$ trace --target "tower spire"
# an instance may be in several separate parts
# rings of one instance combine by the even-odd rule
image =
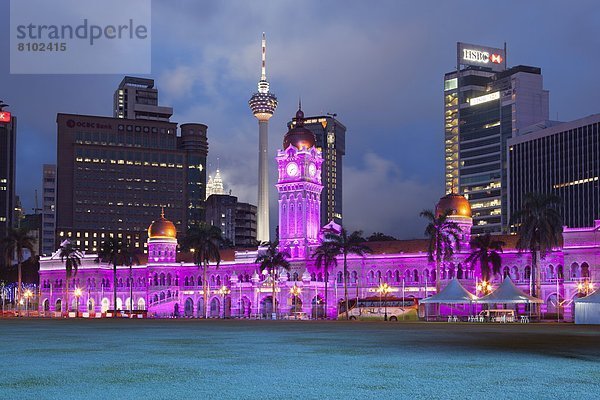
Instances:
[[[261,77],[261,81],[266,81],[266,37],[264,32],[263,31],[262,38],[262,64]]]

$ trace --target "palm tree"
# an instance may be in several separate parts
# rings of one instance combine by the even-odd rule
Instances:
[[[124,265],[129,267],[129,278],[130,300],[129,309],[131,315],[133,310],[133,284],[132,265],[140,265],[140,252],[131,242],[127,241],[128,242],[123,243],[121,250],[121,260]]]
[[[329,268],[332,267],[337,267],[337,257],[339,254],[336,249],[330,242],[326,241],[319,245],[313,253],[313,257],[316,257],[315,262],[317,268],[323,268],[325,277],[325,296],[324,300],[326,313],[325,318],[327,318],[328,292]]]
[[[345,310],[346,319],[349,319],[349,315],[348,284],[347,255],[354,254],[362,257],[366,254],[370,254],[373,250],[364,244],[364,240],[362,237],[362,231],[354,231],[352,234],[348,235],[346,230],[343,227],[340,234],[330,233],[326,234],[325,237],[326,241],[330,244],[332,253],[336,253],[336,256],[343,255],[343,276],[344,288]]]
[[[187,233],[185,240],[185,247],[193,251],[194,261],[197,266],[203,268],[203,277],[202,281],[203,287],[203,297],[204,317],[207,318],[208,287],[207,282],[207,271],[210,261],[216,261],[216,268],[219,267],[221,259],[220,248],[223,243],[223,239],[221,231],[218,227],[202,222],[196,227],[190,229]]]
[[[2,241],[4,252],[4,256],[7,265],[11,265],[15,261],[17,262],[18,270],[17,304],[17,310],[20,317],[20,304],[22,293],[22,264],[24,261],[24,250],[28,250],[32,257],[35,253],[34,248],[35,237],[29,236],[27,228],[18,228],[16,229],[10,228],[6,237]]]
[[[545,194],[529,193],[525,195],[522,208],[513,215],[513,223],[518,223],[518,240],[516,246],[519,252],[527,251],[530,252],[532,260],[532,275],[534,278],[530,285],[530,294],[537,297],[540,293],[540,275],[538,265],[539,260],[545,258],[547,252],[558,246],[562,236],[563,220],[557,208],[561,204],[561,200],[558,196],[551,194]]]
[[[117,318],[117,265],[122,265],[123,261],[121,255],[122,255],[123,243],[115,238],[114,237],[106,239],[102,242],[99,253],[99,258],[113,266],[113,318]]]
[[[287,259],[291,255],[286,251],[279,251],[279,241],[272,242],[264,242],[261,247],[266,247],[266,250],[262,254],[259,250],[259,255],[255,261],[259,266],[261,271],[266,270],[271,277],[272,283],[273,312],[277,315],[276,282],[276,275],[279,268],[289,271],[291,266]]]
[[[453,212],[449,209],[436,216],[432,210],[424,210],[419,215],[426,218],[429,222],[425,230],[425,234],[428,238],[428,258],[430,262],[435,261],[436,279],[436,292],[439,293],[441,284],[440,275],[440,266],[442,262],[450,259],[454,253],[455,249],[460,251],[460,244],[461,228],[457,223],[448,219],[449,215]]]
[[[466,262],[472,264],[479,263],[483,281],[490,281],[490,275],[494,275],[500,273],[501,263],[501,257],[500,255],[503,251],[502,247],[505,246],[505,242],[492,239],[492,236],[488,232],[485,235],[472,238],[470,242],[470,246],[472,250],[469,256],[467,257]]]
[[[69,311],[69,280],[77,275],[78,269],[81,264],[82,254],[78,249],[74,247],[70,240],[65,240],[60,246],[58,250],[59,251],[58,256],[60,257],[61,261],[65,263],[66,277],[66,296],[65,294],[67,314]]]

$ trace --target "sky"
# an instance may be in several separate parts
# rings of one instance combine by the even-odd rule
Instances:
[[[508,66],[524,64],[542,67],[545,88],[550,91],[550,118],[566,121],[600,112],[600,80],[596,72],[600,61],[600,7],[596,1],[502,1],[492,2],[452,1],[270,1],[200,1],[152,0],[152,73],[146,76],[155,79],[160,104],[174,107],[173,122],[201,122],[209,126],[209,173],[214,174],[218,161],[225,184],[240,200],[257,204],[258,125],[247,104],[260,76],[260,43],[262,32],[267,34],[267,77],[280,103],[269,125],[269,152],[272,160],[281,145],[287,122],[294,116],[300,96],[306,116],[334,112],[347,128],[343,178],[344,225],[350,230],[361,229],[367,234],[377,231],[403,238],[423,237],[424,221],[418,215],[423,209],[432,208],[443,194],[443,75],[456,67],[456,41],[501,47],[506,41]],[[18,119],[17,191],[28,213],[34,206],[34,191],[41,188],[42,163],[56,163],[56,114],[60,112],[112,116],[112,95],[124,75],[14,75],[9,73],[8,0],[0,0],[0,97]],[[270,166],[270,197],[271,227],[278,225],[275,160]]]

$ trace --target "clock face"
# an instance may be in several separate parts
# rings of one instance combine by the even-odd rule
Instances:
[[[293,163],[288,164],[286,169],[288,176],[295,176],[298,174],[299,170],[298,166],[296,163],[292,162]]]
[[[311,177],[313,177],[315,176],[317,171],[316,167],[314,163],[310,163],[309,168],[309,173]]]

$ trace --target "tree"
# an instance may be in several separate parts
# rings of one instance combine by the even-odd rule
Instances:
[[[65,263],[66,279],[66,292],[65,297],[67,314],[69,311],[69,280],[77,275],[78,269],[81,264],[82,254],[78,249],[74,247],[70,240],[64,240],[61,244],[58,250],[59,251],[58,256],[60,257],[61,261]]]
[[[218,227],[202,222],[196,227],[192,228],[187,232],[184,247],[192,251],[195,264],[203,269],[203,276],[202,280],[203,288],[203,297],[204,317],[207,318],[208,287],[207,282],[207,271],[210,261],[216,261],[216,268],[219,267],[221,259],[220,248],[223,243],[223,239],[221,231]]]
[[[337,267],[337,257],[339,254],[336,248],[329,241],[325,241],[317,247],[313,254],[317,268],[323,268],[324,272],[325,280],[325,310],[326,314],[325,316],[327,319],[328,292],[329,270],[330,267]]]
[[[337,255],[335,256],[343,255],[343,275],[344,289],[345,311],[346,319],[349,319],[349,314],[348,287],[347,289],[348,281],[347,256],[350,254],[354,254],[362,257],[367,254],[371,254],[372,250],[368,246],[364,244],[364,240],[362,237],[362,231],[354,231],[352,234],[348,235],[346,230],[343,227],[340,233],[341,234],[329,233],[325,235],[325,240],[329,242],[332,249],[331,251]]]
[[[276,284],[277,272],[279,268],[289,271],[291,267],[289,261],[286,260],[291,256],[287,251],[279,251],[279,241],[275,241],[273,242],[266,242],[261,245],[267,248],[264,252],[259,251],[259,255],[255,261],[258,264],[261,271],[266,270],[270,275],[272,282],[272,290],[273,312],[277,314]]]
[[[104,240],[101,245],[99,254],[99,258],[103,261],[113,265],[113,318],[117,318],[117,266],[123,264],[121,255],[123,246],[122,242],[113,237]]]
[[[398,240],[394,237],[389,235],[386,235],[380,232],[374,232],[372,235],[367,238],[367,241],[371,242],[376,241],[394,241]]]
[[[24,250],[28,250],[33,258],[35,253],[34,248],[35,237],[29,236],[27,229],[23,228],[14,229],[10,228],[6,237],[2,241],[4,252],[4,256],[7,266],[10,266],[15,260],[17,263],[18,275],[17,298],[17,311],[20,316],[20,302],[22,298],[22,265],[24,261]]]
[[[545,258],[546,254],[554,248],[558,246],[562,237],[563,220],[557,208],[561,204],[561,200],[558,196],[551,194],[545,194],[529,193],[525,195],[522,208],[513,215],[512,222],[518,225],[518,240],[516,246],[519,252],[527,251],[531,254],[532,262],[532,275],[534,278],[530,285],[530,294],[537,297],[540,293],[540,272],[537,264],[539,260]]]
[[[440,265],[442,262],[450,259],[454,253],[454,250],[460,250],[460,242],[461,230],[459,225],[455,222],[448,219],[449,215],[453,212],[449,209],[444,211],[438,217],[432,210],[425,210],[420,213],[420,216],[426,218],[429,222],[425,230],[425,234],[428,238],[428,258],[430,262],[435,261],[436,281],[436,292],[440,292]]]
[[[490,275],[500,274],[501,264],[501,257],[500,255],[503,251],[502,247],[505,246],[505,242],[492,239],[492,236],[488,232],[485,235],[472,238],[470,242],[470,246],[472,250],[469,256],[467,257],[466,262],[472,264],[479,263],[483,281],[490,281]]]
[[[131,242],[127,241],[122,244],[121,251],[121,257],[122,264],[129,267],[129,277],[130,301],[129,308],[131,314],[133,310],[133,284],[132,265],[140,265],[139,251]]]

